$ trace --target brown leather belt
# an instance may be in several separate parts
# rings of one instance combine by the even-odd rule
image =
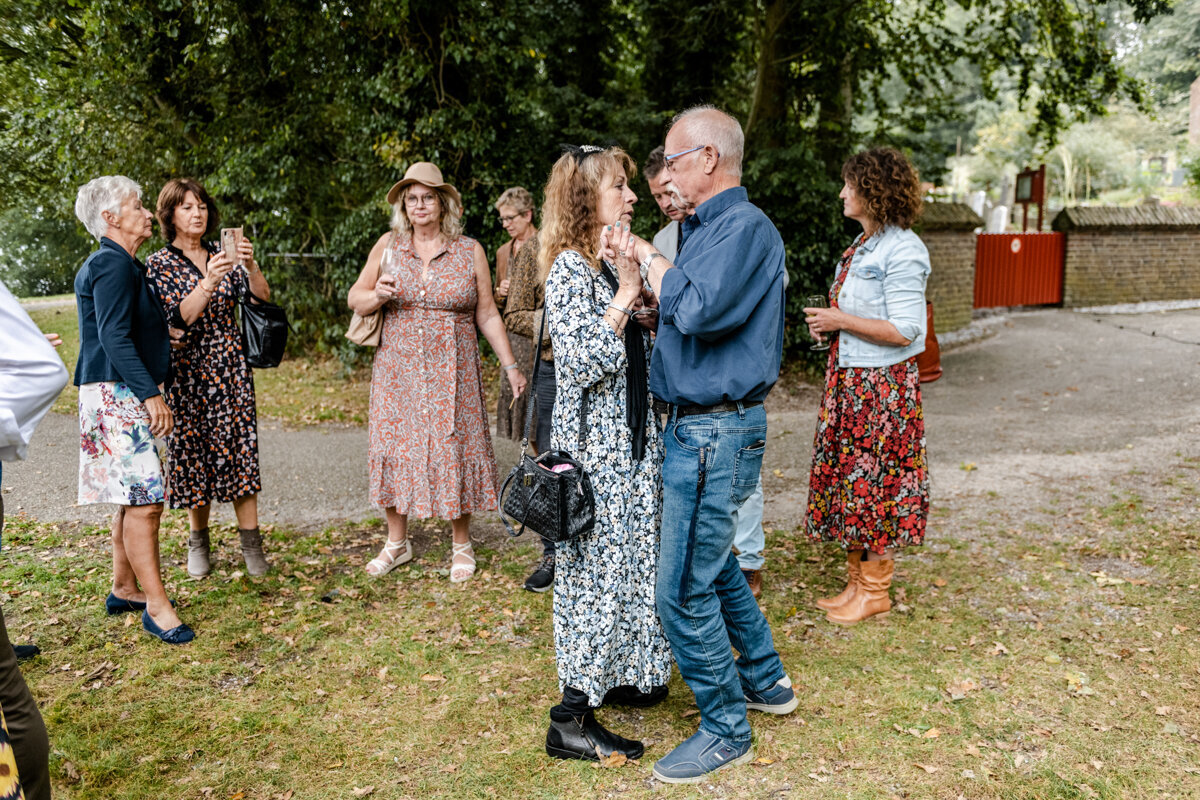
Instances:
[[[696,405],[684,405],[674,406],[677,418],[695,415],[734,412],[738,410],[739,402],[724,402],[708,406]],[[762,401],[743,401],[740,405],[745,409],[757,407],[763,405]]]

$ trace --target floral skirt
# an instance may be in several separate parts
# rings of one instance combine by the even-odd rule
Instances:
[[[81,433],[81,447],[78,498],[79,505],[105,503],[134,506],[164,502],[165,487],[160,454],[150,430],[149,415],[144,405],[124,382],[109,381],[85,384],[79,387],[79,414]]]
[[[831,355],[815,438],[806,521],[807,535],[814,540],[835,541],[847,550],[866,549],[881,554],[890,548],[921,544],[925,534],[929,497],[923,413],[916,358],[885,368],[839,368]]]

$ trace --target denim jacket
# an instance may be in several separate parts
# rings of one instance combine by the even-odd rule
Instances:
[[[864,318],[890,321],[910,344],[902,347],[871,343],[844,330],[839,333],[839,367],[882,367],[900,363],[924,351],[927,325],[925,293],[926,280],[931,270],[928,252],[920,238],[910,230],[889,226],[859,245],[848,268],[849,272],[838,295],[838,307],[849,314]]]

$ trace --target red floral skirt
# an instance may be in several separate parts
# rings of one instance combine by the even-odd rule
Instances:
[[[929,500],[924,425],[918,369],[914,358],[886,368],[837,368],[837,345],[831,351],[814,444],[806,525],[807,536],[816,541],[836,541],[846,550],[867,549],[879,554],[890,548],[922,544],[925,532]]]

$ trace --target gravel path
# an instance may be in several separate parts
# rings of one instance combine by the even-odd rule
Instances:
[[[1019,503],[1022,489],[1061,477],[1103,477],[1138,469],[1152,470],[1166,460],[1200,455],[1200,309],[1124,314],[1046,310],[1014,314],[987,323],[994,335],[943,354],[944,378],[924,388],[934,505],[995,491]],[[356,426],[324,426],[291,431],[267,420],[260,427],[264,491],[261,497],[261,522],[310,528],[381,515],[367,502],[366,430]],[[4,465],[3,490],[8,514],[23,512],[42,520],[104,521],[112,507],[74,505],[77,468],[77,420],[70,416],[50,415],[39,428],[28,461]],[[764,470],[767,524],[789,531],[802,522],[818,393],[813,388],[786,398],[778,393],[767,401],[771,429]],[[502,477],[516,460],[516,443],[497,440],[496,449]],[[231,507],[222,506],[213,514],[218,521],[233,521]],[[481,515],[482,526],[495,531],[495,515]]]

